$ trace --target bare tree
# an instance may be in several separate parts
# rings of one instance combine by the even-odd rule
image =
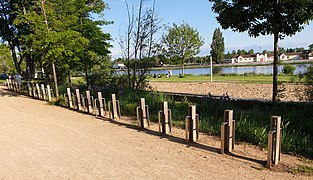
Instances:
[[[134,89],[139,89],[144,87],[145,83],[145,76],[152,64],[151,62],[151,58],[154,54],[157,41],[155,39],[155,35],[160,28],[159,24],[161,22],[157,17],[155,10],[155,0],[153,2],[152,7],[145,10],[143,10],[144,0],[140,0],[138,8],[138,14],[135,19],[134,12],[134,7],[131,12],[127,1],[125,0],[126,8],[127,6],[128,22],[127,31],[124,37],[120,36],[120,40],[119,44],[124,54],[124,58],[127,62],[128,87]]]

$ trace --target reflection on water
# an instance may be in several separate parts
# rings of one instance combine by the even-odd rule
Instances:
[[[247,66],[243,67],[228,67],[214,68],[213,70],[213,74],[246,74],[250,73],[263,74],[268,75],[273,74],[273,67],[271,66]],[[185,69],[185,74],[199,75],[204,74],[210,74],[210,68],[197,68],[195,69]],[[299,65],[292,65],[297,68],[296,69],[293,74],[301,74],[306,72],[308,66],[309,68],[310,64],[303,64]],[[150,71],[150,74],[167,74],[169,70],[152,70],[154,71]],[[172,70],[173,75],[179,75],[180,72],[181,74],[181,69],[174,69],[176,70]],[[278,66],[278,73],[282,73],[283,66]]]

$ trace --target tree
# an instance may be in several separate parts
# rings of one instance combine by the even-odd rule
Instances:
[[[29,79],[33,78],[36,69],[43,68],[47,74],[52,74],[54,63],[58,74],[59,80],[64,80],[67,76],[70,83],[70,77],[71,71],[79,71],[84,70],[86,66],[90,68],[104,59],[98,56],[107,56],[109,46],[110,35],[102,32],[101,26],[109,23],[100,16],[97,20],[92,19],[94,15],[100,15],[107,7],[105,3],[101,0],[75,0],[71,1],[61,0],[37,0],[31,1],[9,0],[0,0],[0,38],[9,44],[16,69],[23,77]],[[26,68],[21,67],[26,63]]]
[[[220,28],[216,28],[214,31],[212,39],[211,48],[211,55],[213,59],[213,61],[217,63],[221,63],[224,58],[224,53],[225,49],[224,42],[224,38],[221,31],[220,32]]]
[[[11,56],[9,47],[8,46],[4,44],[0,44],[0,74],[3,73],[7,73],[7,74],[11,72],[11,69],[12,71],[14,66],[13,64],[13,60]]]
[[[313,0],[292,0],[294,1],[286,0],[265,0],[261,1],[257,0],[248,1],[244,0],[208,0],[214,3],[212,9],[217,15],[218,13],[217,20],[221,25],[224,30],[230,28],[235,31],[242,32],[247,31],[250,36],[257,37],[261,35],[274,35],[274,52],[273,75],[273,89],[272,102],[275,103],[278,92],[277,86],[278,86],[277,80],[278,68],[277,70],[278,62],[278,45],[279,39],[282,39],[286,36],[291,36],[302,30],[307,23],[313,18]],[[236,18],[229,18],[234,17]]]
[[[311,44],[308,46],[310,51],[313,51],[313,44]]]
[[[155,8],[155,0],[153,1],[151,6],[145,4],[145,0],[139,0],[139,5],[137,11],[138,14],[134,15],[134,8],[130,9],[127,0],[125,0],[126,7],[127,11],[128,20],[127,29],[125,35],[121,35],[119,44],[123,53],[127,68],[127,74],[128,88],[135,89],[143,89],[146,85],[146,75],[149,69],[154,65],[153,61],[153,57],[157,55],[159,51],[159,44],[155,37],[156,33],[160,30],[160,21],[157,15]],[[148,6],[147,10],[143,10],[144,6]]]
[[[204,43],[204,42],[198,31],[190,26],[186,23],[184,23],[180,25],[178,25],[174,23],[172,27],[168,27],[166,35],[162,37],[162,41],[164,45],[164,52],[168,55],[166,56],[172,57],[179,58],[181,62],[182,68],[182,76],[184,76],[184,64],[186,60],[187,59],[193,56],[198,54],[200,52],[200,48]]]
[[[254,50],[252,49],[251,49],[246,53],[250,54],[254,54]]]

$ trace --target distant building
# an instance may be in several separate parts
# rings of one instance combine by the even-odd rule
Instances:
[[[255,54],[237,55],[234,56],[229,59],[223,59],[224,63],[232,63],[232,64],[236,63],[240,63],[259,62],[273,62],[274,60],[274,56],[273,54],[263,53],[265,54],[257,53]],[[277,56],[279,56],[279,60],[285,61],[288,60],[293,60],[312,59],[313,61],[313,52],[295,52],[293,53],[281,53]]]

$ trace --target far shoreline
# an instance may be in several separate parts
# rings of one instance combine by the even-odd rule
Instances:
[[[224,64],[213,64],[213,68],[224,67],[237,67],[254,66],[266,66],[271,65],[274,63],[272,62],[262,62],[264,63],[256,62],[251,62],[249,63],[242,63],[230,64],[232,63]],[[290,60],[286,61],[283,61],[278,64],[313,64],[313,60]],[[169,65],[171,66],[155,67],[154,67],[149,70],[166,70],[181,69],[181,65]],[[184,68],[187,69],[205,68],[209,68],[211,66],[208,64],[202,64],[204,65],[197,64],[193,64],[191,65],[185,65]]]

